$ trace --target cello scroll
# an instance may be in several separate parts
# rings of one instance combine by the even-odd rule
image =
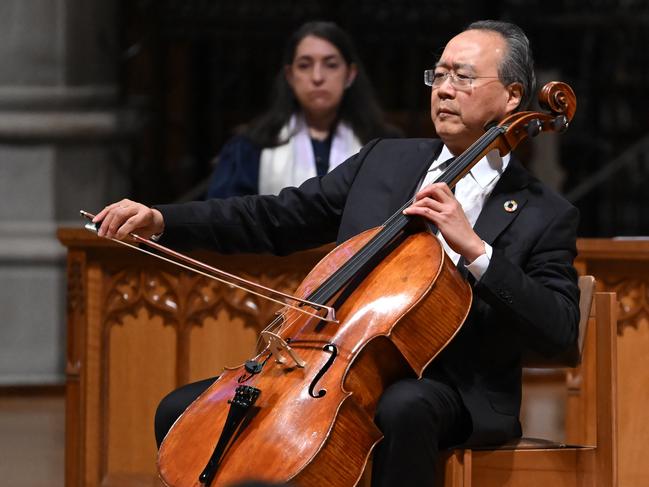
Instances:
[[[576,97],[574,92],[568,84],[554,81],[548,83],[540,90],[538,100],[541,107],[550,111],[548,113],[533,111],[527,111],[511,114],[500,122],[498,126],[504,128],[504,131],[494,144],[502,156],[510,152],[523,140],[528,137],[533,137],[542,132],[565,132],[576,111]]]

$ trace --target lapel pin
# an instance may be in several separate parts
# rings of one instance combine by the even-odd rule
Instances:
[[[509,200],[505,202],[503,206],[505,211],[509,212],[510,213],[515,212],[518,206],[517,201],[513,200]]]

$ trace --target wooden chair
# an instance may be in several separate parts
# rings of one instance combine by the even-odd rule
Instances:
[[[590,384],[582,384],[582,388],[593,391],[594,409],[591,414],[585,414],[585,422],[591,422],[585,429],[592,433],[579,435],[580,439],[594,440],[594,444],[567,445],[546,440],[523,438],[495,448],[475,449],[458,449],[451,452],[442,459],[440,487],[617,487],[616,414],[616,302],[615,293],[596,292],[593,299],[594,280],[592,276],[582,276],[579,283],[581,291],[580,307],[582,315],[580,326],[578,346],[575,351],[550,364],[539,362],[538,357],[530,359],[529,364],[534,366],[573,367],[581,362],[582,352],[584,357],[579,376]]]

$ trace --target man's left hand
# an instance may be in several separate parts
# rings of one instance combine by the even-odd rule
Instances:
[[[448,245],[456,252],[465,258],[469,264],[485,252],[484,242],[473,230],[460,204],[446,183],[433,183],[421,189],[415,196],[415,202],[403,212],[407,215],[418,215],[432,222],[440,231]]]

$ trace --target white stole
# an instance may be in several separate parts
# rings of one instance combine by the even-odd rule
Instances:
[[[259,194],[277,194],[286,186],[298,186],[307,179],[317,175],[314,153],[307,126],[302,116],[293,115],[289,121],[281,130],[279,135],[280,141],[290,137],[287,143],[274,147],[266,148],[261,151],[259,173]],[[359,151],[362,145],[353,132],[350,126],[339,121],[332,139],[329,160],[329,172],[349,157]]]

